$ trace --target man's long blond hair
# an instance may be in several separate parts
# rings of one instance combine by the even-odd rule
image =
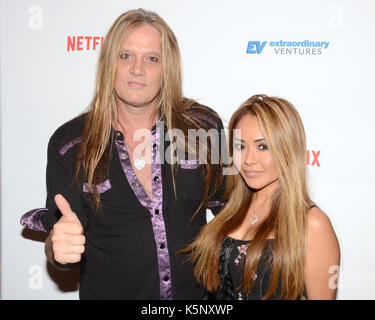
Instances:
[[[162,77],[161,88],[158,98],[155,113],[160,113],[160,119],[164,121],[168,128],[178,128],[187,133],[188,128],[194,127],[198,128],[201,124],[194,120],[187,111],[197,102],[183,97],[182,88],[181,62],[179,48],[175,35],[163,19],[155,13],[141,9],[127,11],[117,18],[111,27],[104,40],[100,55],[98,66],[95,94],[88,110],[88,115],[81,141],[78,149],[75,166],[76,180],[85,179],[89,185],[97,185],[102,182],[104,176],[108,170],[113,138],[112,126],[117,123],[118,119],[115,90],[114,86],[116,71],[121,49],[124,41],[135,29],[146,24],[152,26],[160,32],[161,38],[162,62]],[[206,165],[207,177],[210,185],[214,173],[210,165]],[[100,209],[100,196],[94,187],[94,199],[96,206]],[[208,199],[209,192],[207,187],[202,204]]]
[[[259,227],[254,238],[251,242],[247,252],[243,280],[240,287],[244,292],[249,292],[256,281],[252,277],[257,271],[257,267],[268,237],[273,233],[275,237],[270,265],[272,269],[269,289],[264,298],[270,298],[275,294],[280,278],[282,285],[281,298],[290,299],[298,298],[304,289],[304,275],[306,220],[307,213],[312,202],[309,197],[306,184],[306,146],[304,129],[300,116],[294,107],[284,99],[262,95],[256,95],[246,100],[233,115],[229,124],[229,133],[230,155],[233,155],[233,131],[242,117],[247,114],[255,115],[258,119],[261,131],[265,138],[274,161],[280,173],[279,179],[280,185],[273,197],[269,215]],[[227,190],[228,202],[224,209],[209,224],[205,226],[196,240],[184,251],[191,252],[191,258],[195,265],[195,277],[210,292],[218,291],[220,284],[219,271],[219,260],[221,248],[224,239],[241,225],[245,218],[252,200],[253,192],[246,184],[240,175],[228,176]]]

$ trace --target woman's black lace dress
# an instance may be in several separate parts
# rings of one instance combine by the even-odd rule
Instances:
[[[265,248],[258,264],[257,273],[253,275],[257,283],[252,288],[250,293],[244,293],[237,290],[236,289],[240,284],[242,280],[244,263],[248,246],[251,245],[251,241],[239,240],[228,237],[224,241],[221,249],[219,270],[221,285],[217,293],[208,295],[208,299],[225,300],[253,300],[262,299],[267,292],[271,274],[271,270],[269,266],[269,262],[271,259],[271,250],[273,243],[273,239],[268,239]],[[271,299],[277,299],[280,295],[281,284],[280,280],[275,294]]]

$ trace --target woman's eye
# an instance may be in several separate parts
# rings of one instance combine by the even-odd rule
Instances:
[[[235,144],[234,147],[235,150],[243,150],[244,148],[245,147],[241,144]]]
[[[262,150],[268,150],[268,146],[266,144],[262,144],[258,146],[260,150],[264,151]]]

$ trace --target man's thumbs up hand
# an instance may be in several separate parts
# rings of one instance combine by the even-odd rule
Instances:
[[[83,227],[76,214],[72,211],[68,202],[62,195],[58,194],[55,197],[56,204],[60,211],[62,216],[53,228],[51,237],[54,259],[59,263],[63,264],[72,263],[76,263],[81,260],[81,256],[85,250],[85,237],[83,234]]]

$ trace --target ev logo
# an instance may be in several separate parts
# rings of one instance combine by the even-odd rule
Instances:
[[[264,48],[267,43],[267,41],[262,42],[262,43],[259,41],[249,41],[248,44],[246,53],[253,54],[260,54]]]

